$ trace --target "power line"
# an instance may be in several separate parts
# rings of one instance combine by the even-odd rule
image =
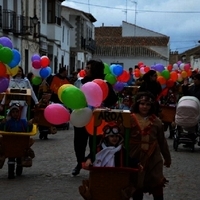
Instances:
[[[149,10],[141,10],[137,9],[137,13],[139,12],[142,13],[148,12],[149,13],[166,13],[173,14],[171,13],[182,14],[200,14],[200,11],[165,11]],[[124,10],[124,8],[119,8],[107,6],[94,4],[89,4],[89,5],[94,7],[103,8],[117,10]],[[72,2],[79,4],[86,5],[88,5],[88,3],[86,3],[70,0],[66,0]],[[131,9],[127,8],[126,10],[128,11],[132,11],[134,12],[136,11],[135,9]]]

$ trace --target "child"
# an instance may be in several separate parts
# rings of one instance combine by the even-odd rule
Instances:
[[[120,104],[120,109],[126,110],[130,110],[130,98],[131,97],[127,96],[125,98],[124,96],[121,106]]]
[[[40,125],[38,126],[39,128],[39,133],[40,131],[39,137],[42,141],[42,139],[46,140],[49,138],[47,137],[50,132],[50,131],[49,127]],[[39,102],[38,107],[39,108],[45,108],[49,105],[49,101],[51,97],[51,94],[43,94],[42,97]]]
[[[90,153],[87,157],[87,159],[85,163],[85,167],[87,168],[92,165],[96,167],[123,167],[125,164],[125,156],[123,155],[125,152],[125,150],[122,145],[123,139],[123,138],[120,133],[121,133],[121,131],[118,125],[114,122],[111,122],[103,128],[104,134],[103,133],[103,138],[100,143],[97,147],[97,153],[95,157],[95,160],[92,159],[92,155]]]
[[[32,124],[32,120],[28,121],[25,119],[21,119],[20,106],[19,104],[13,104],[9,109],[7,117],[8,118],[3,121],[2,121],[0,125],[1,129],[9,132],[27,132],[31,131],[33,126]],[[8,178],[10,179],[14,179],[15,177],[14,173],[15,167],[15,162],[17,162],[16,173],[19,177],[22,173],[23,168],[22,165],[22,159],[20,158],[8,158]],[[30,148],[29,150],[32,154],[33,158],[34,157],[34,153]],[[30,146],[34,143],[32,142],[34,141],[30,140]]]

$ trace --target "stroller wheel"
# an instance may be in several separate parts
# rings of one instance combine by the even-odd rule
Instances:
[[[178,149],[178,143],[177,139],[174,139],[173,143],[173,147],[176,152]]]

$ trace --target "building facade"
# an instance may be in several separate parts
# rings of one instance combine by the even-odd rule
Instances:
[[[118,63],[123,65],[124,69],[128,70],[129,66],[134,68],[138,62],[143,62],[145,65],[150,66],[155,64],[160,63],[166,66],[169,64],[169,37],[165,35],[128,23],[123,21],[121,27],[106,27],[103,25],[100,27],[96,27],[95,30],[96,50],[94,56],[95,59],[100,59],[104,62],[108,64]]]

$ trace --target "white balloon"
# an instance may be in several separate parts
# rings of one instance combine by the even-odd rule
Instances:
[[[36,76],[41,77],[40,74],[41,67],[40,69],[36,69],[32,67],[31,72],[32,70],[32,73]]]
[[[93,113],[91,109],[87,107],[79,109],[77,109],[73,110],[73,111],[70,116],[70,122],[73,126],[78,127],[83,127],[87,125],[90,121],[92,117],[92,113]]]

